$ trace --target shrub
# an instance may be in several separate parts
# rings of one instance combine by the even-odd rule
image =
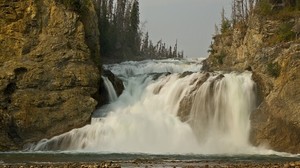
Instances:
[[[211,43],[207,52],[211,54],[215,54],[216,51],[215,51],[213,47],[213,43]]]
[[[291,22],[283,22],[278,28],[275,34],[270,37],[267,42],[268,42],[268,44],[272,45],[283,42],[287,42],[292,40],[296,37],[296,33],[293,29],[294,24]]]
[[[226,18],[222,21],[221,26],[221,33],[225,33],[231,28],[231,24],[229,20]]]
[[[293,23],[287,22],[283,23],[282,23],[279,28],[278,34],[279,42],[286,42],[292,40],[295,36],[296,35],[295,32],[292,31],[293,25],[294,27]]]
[[[284,7],[284,8],[279,11],[280,12],[274,13],[274,17],[277,19],[284,21],[287,21],[294,18],[295,16],[295,8],[291,7]]]
[[[258,12],[262,15],[266,15],[264,16],[271,15],[272,13],[272,6],[268,0],[262,0],[257,3],[259,3],[258,6]]]
[[[300,0],[296,0],[296,10],[300,10]]]
[[[227,55],[225,51],[223,50],[219,53],[221,54],[216,55],[216,59],[218,63],[222,65],[224,63],[224,59]]]
[[[88,0],[57,0],[59,4],[60,3],[63,4],[67,9],[72,10],[78,13],[81,13],[85,11],[88,7],[87,8]]]
[[[279,77],[281,70],[281,69],[280,65],[276,62],[277,63],[269,63],[267,67],[268,72],[271,76],[276,78]]]

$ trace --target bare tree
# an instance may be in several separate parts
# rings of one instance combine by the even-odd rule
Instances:
[[[246,22],[248,18],[251,14],[255,7],[255,4],[260,0],[233,0],[232,5],[232,18],[233,24],[240,22],[246,23]]]

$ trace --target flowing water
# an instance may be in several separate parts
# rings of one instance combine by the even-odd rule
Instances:
[[[108,92],[109,102],[113,102],[117,100],[118,97],[116,92],[113,86],[113,85],[110,80],[106,77],[102,77],[102,78],[104,82],[105,87]]]
[[[27,149],[31,152],[38,151],[50,151],[78,153],[93,153],[99,155],[118,154],[118,156],[136,156],[133,154],[145,154],[149,157],[153,155],[174,156],[229,156],[259,155],[280,154],[273,151],[254,147],[249,144],[250,118],[251,112],[256,108],[255,99],[255,83],[251,80],[251,72],[237,73],[224,73],[220,72],[208,73],[201,72],[201,60],[162,60],[158,61],[126,62],[119,64],[105,65],[104,69],[109,69],[123,80],[126,89],[118,99],[112,85],[108,79],[103,77],[109,95],[110,103],[94,112],[91,124],[55,137],[41,141]]]

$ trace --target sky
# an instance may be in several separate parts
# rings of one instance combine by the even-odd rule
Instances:
[[[215,31],[215,24],[220,25],[221,11],[224,6],[226,16],[230,17],[231,7],[231,0],[140,0],[140,14],[142,26],[144,32],[149,32],[149,35],[154,44],[161,39],[169,45],[175,46],[176,40],[178,40],[178,49],[184,51],[186,57],[207,57],[208,55],[207,51],[212,41],[212,37]]]

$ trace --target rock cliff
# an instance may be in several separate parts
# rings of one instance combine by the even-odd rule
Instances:
[[[100,80],[99,55],[99,36],[98,27],[95,10],[91,1],[88,0],[84,10],[79,12],[69,8],[65,5],[56,0],[45,0],[41,1],[33,0],[0,0],[0,128],[0,150],[15,150],[22,149],[24,144],[39,140],[43,138],[48,138],[84,125],[89,122],[91,114],[97,106],[97,102],[95,99],[99,85]]]
[[[295,153],[300,153],[300,83],[300,39],[295,37],[290,28],[297,24],[295,17],[299,17],[299,13],[293,13],[292,17],[285,15],[281,17],[274,17],[278,16],[275,11],[273,16],[265,16],[258,13],[253,13],[247,21],[247,24],[238,24],[229,30],[214,37],[214,42],[211,47],[211,54],[204,64],[204,69],[208,70],[237,71],[249,70],[253,72],[253,78],[257,84],[257,92],[258,96],[257,105],[257,109],[251,114],[251,121],[252,127],[250,140],[255,145],[266,145],[274,150]],[[287,32],[291,36],[286,39]],[[285,40],[280,38],[285,36]]]

